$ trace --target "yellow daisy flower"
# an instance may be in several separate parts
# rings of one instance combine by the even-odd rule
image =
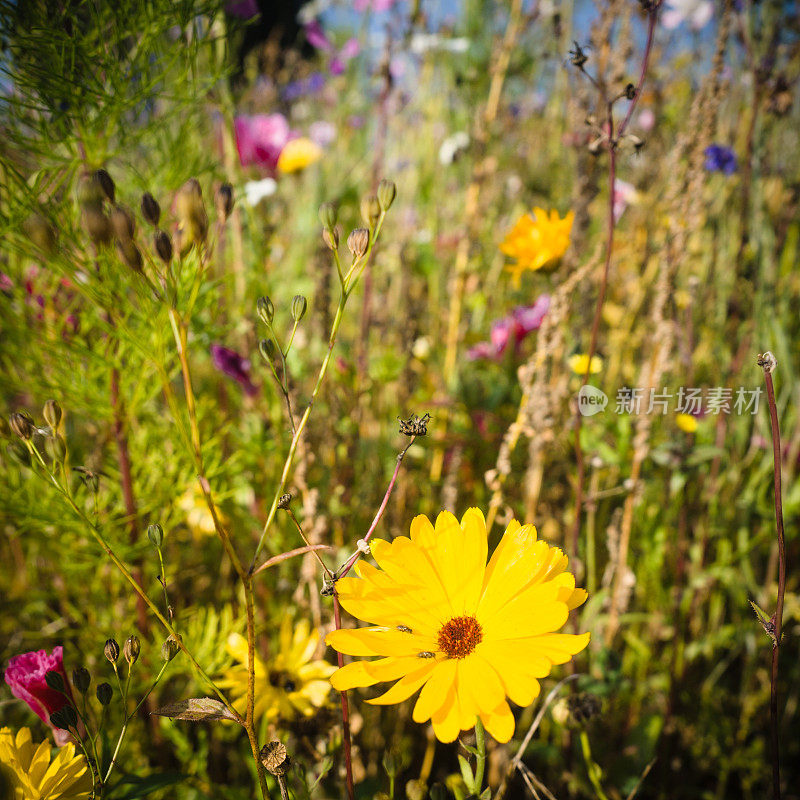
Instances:
[[[591,366],[589,369],[589,361],[588,354],[574,354],[567,361],[569,367],[572,372],[582,377],[587,373],[587,367],[590,374],[597,374],[602,370],[603,362],[601,357],[594,355],[591,360]]]
[[[178,505],[185,515],[185,522],[196,540],[215,535],[216,531],[214,520],[202,491],[198,485],[194,484],[186,490],[179,500]],[[217,506],[216,513],[221,525],[227,525],[227,519]]]
[[[302,620],[294,626],[289,617],[284,617],[281,626],[278,645],[273,658],[266,663],[257,655],[255,661],[255,718],[265,717],[271,721],[278,719],[292,719],[297,716],[309,716],[327,703],[331,686],[328,679],[336,668],[322,660],[311,660],[319,640],[319,633],[311,630],[307,620]],[[247,679],[247,640],[239,633],[231,633],[227,641],[227,652],[239,663],[227,670],[219,684],[220,688],[232,689],[233,705],[243,715],[246,707]]]
[[[461,731],[474,727],[478,716],[497,742],[509,742],[516,723],[506,697],[519,706],[529,706],[540,692],[539,679],[548,675],[553,664],[563,664],[587,646],[590,635],[555,634],[566,622],[569,611],[585,601],[586,591],[575,588],[574,576],[565,570],[569,559],[558,549],[538,540],[535,527],[511,521],[487,565],[487,531],[483,513],[474,507],[466,512],[460,524],[450,512],[440,512],[434,525],[422,514],[411,522],[410,536],[369,543],[378,568],[362,561],[354,566],[358,577],[347,577],[337,583],[340,601],[351,614],[379,627],[332,631],[325,641],[342,653],[354,656],[382,656],[374,661],[355,661],[334,672],[330,683],[340,691],[387,681],[397,681],[386,693],[368,702],[381,705],[403,702],[421,688],[412,716],[420,724],[431,718],[435,735],[442,742],[453,742]]]
[[[676,424],[679,429],[687,433],[693,433],[697,431],[698,425],[697,419],[693,415],[682,413],[678,413],[676,416]]]
[[[520,217],[500,245],[501,252],[515,259],[517,263],[508,267],[512,274],[515,285],[519,285],[521,273],[526,270],[538,270],[546,264],[561,257],[566,251],[569,245],[571,230],[575,214],[570,210],[562,220],[555,209],[549,212],[537,207],[533,209],[533,214],[526,214]]]
[[[291,173],[299,171],[317,162],[322,158],[323,152],[319,145],[307,138],[299,138],[288,141],[281,151],[277,165],[279,171],[283,173]]]
[[[47,741],[37,744],[33,744],[30,728],[24,727],[15,734],[8,728],[0,728],[0,767],[11,782],[14,800],[88,800],[92,792],[92,776],[84,755],[75,755],[75,745],[71,742],[62,747],[51,763],[51,746]]]

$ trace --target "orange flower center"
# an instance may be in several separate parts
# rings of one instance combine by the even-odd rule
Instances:
[[[462,659],[471,654],[482,640],[483,635],[481,626],[474,617],[466,616],[451,618],[440,630],[438,636],[438,646],[449,658]]]

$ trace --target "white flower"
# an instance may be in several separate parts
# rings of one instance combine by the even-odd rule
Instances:
[[[460,131],[453,134],[443,141],[440,147],[439,154],[439,160],[442,165],[447,165],[452,164],[460,150],[464,150],[469,144],[469,135],[464,131]]]
[[[679,26],[682,22],[687,21],[692,29],[697,31],[703,28],[711,19],[713,15],[713,3],[709,0],[666,0],[665,9],[661,17],[661,22],[666,29],[673,29]]]
[[[245,198],[248,205],[255,206],[263,199],[274,194],[277,189],[277,182],[271,178],[266,178],[259,181],[253,181],[246,183],[244,187],[245,193]]]
[[[452,38],[439,36],[438,34],[418,33],[412,36],[410,44],[410,49],[412,53],[421,54],[428,51],[437,50],[453,53],[463,53],[468,51],[470,42],[469,39],[462,37]]]

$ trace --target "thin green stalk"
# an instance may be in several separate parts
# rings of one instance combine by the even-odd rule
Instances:
[[[477,755],[476,758],[476,766],[474,776],[474,783],[473,792],[480,796],[483,781],[486,757],[485,738],[485,732],[483,724],[479,716],[476,719],[475,730]]]

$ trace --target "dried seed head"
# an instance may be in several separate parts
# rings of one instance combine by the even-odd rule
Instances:
[[[95,179],[101,188],[106,199],[111,203],[115,203],[115,184],[109,173],[104,169],[99,169],[94,174]]]
[[[625,88],[623,92],[624,97],[628,100],[633,100],[636,96],[636,89],[633,83],[628,83]]]
[[[234,204],[233,187],[227,183],[223,183],[215,190],[215,206],[218,218],[223,222],[227,221],[231,213]]]
[[[354,259],[358,259],[364,256],[368,248],[370,235],[368,230],[364,228],[359,228],[352,231],[348,237],[347,241],[347,245]]]
[[[567,704],[569,712],[573,720],[580,725],[583,724],[599,714],[602,706],[600,699],[595,695],[588,693],[581,693],[583,694],[572,695],[567,698]]]
[[[427,436],[427,425],[431,418],[430,414],[427,413],[421,417],[413,415],[407,420],[397,417],[400,424],[399,432],[404,435],[411,437],[423,436]]]
[[[20,438],[27,441],[32,439],[35,429],[33,418],[28,413],[24,412],[16,412],[11,415],[8,420],[11,431]]]
[[[45,402],[43,410],[44,419],[53,431],[57,431],[60,426],[63,414],[62,409],[56,400],[51,399]]]
[[[291,315],[294,322],[299,322],[305,314],[307,309],[307,301],[305,297],[301,295],[295,295],[292,301],[291,310]]]
[[[338,250],[339,242],[339,233],[337,228],[329,229],[325,228],[322,232],[322,237],[325,244],[332,252]]]
[[[332,231],[336,225],[337,215],[336,207],[333,203],[327,202],[320,205],[319,210],[319,218],[325,230]]]
[[[770,350],[766,352],[758,355],[757,363],[764,371],[764,372],[769,374],[773,372],[777,365],[777,361],[774,355]]]
[[[111,701],[113,694],[112,686],[108,682],[103,682],[96,687],[96,697],[102,706],[108,706]]]
[[[385,213],[392,205],[396,197],[397,191],[395,183],[392,181],[384,178],[380,183],[378,188],[377,195],[381,210]]]
[[[154,235],[154,245],[156,252],[161,260],[166,264],[169,264],[172,259],[173,253],[173,248],[172,243],[168,234],[162,230],[157,230]]]
[[[263,296],[258,299],[257,304],[257,311],[258,315],[265,325],[271,328],[274,317],[274,304],[268,296]]]
[[[104,648],[104,654],[108,661],[113,664],[116,664],[120,654],[120,649],[119,645],[115,639],[111,638],[106,640]]]
[[[86,694],[90,685],[91,680],[91,676],[88,670],[85,667],[81,666],[76,668],[72,672],[72,682],[76,689],[82,694]]]
[[[170,662],[178,653],[180,650],[180,637],[175,634],[170,634],[162,645],[161,652],[162,659],[166,662]]]
[[[114,235],[119,242],[126,242],[132,239],[135,233],[135,219],[131,211],[127,207],[117,204],[111,212],[111,223]]]
[[[153,227],[157,227],[160,219],[160,205],[151,193],[147,192],[142,196],[141,203],[141,210],[143,218]]]
[[[381,206],[379,202],[378,197],[374,195],[366,196],[361,200],[360,209],[361,215],[364,222],[369,228],[374,228],[381,214]]]
[[[278,503],[277,508],[283,510],[288,509],[293,496],[289,493],[284,493],[279,499]]]
[[[162,545],[164,536],[162,525],[155,523],[149,525],[147,531],[148,538],[155,548],[159,549]]]
[[[259,757],[264,767],[272,774],[277,776],[285,774],[290,765],[290,760],[285,745],[278,740],[274,740],[263,746],[260,752]]]
[[[138,659],[140,652],[140,642],[137,636],[133,635],[127,638],[123,647],[123,654],[129,665],[133,665]]]

